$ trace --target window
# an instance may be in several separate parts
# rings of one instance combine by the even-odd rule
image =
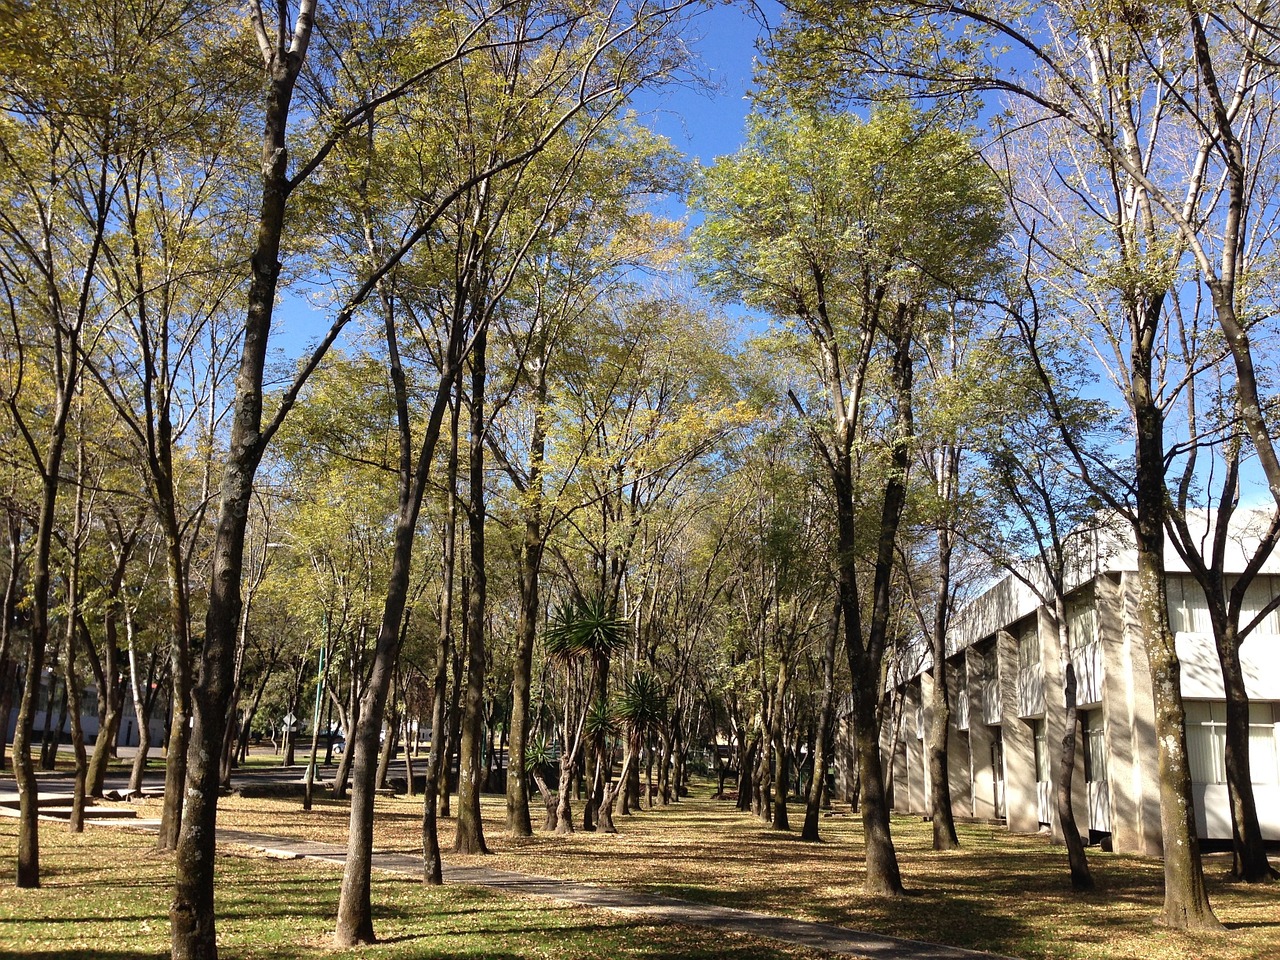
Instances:
[[[1186,706],[1187,742],[1192,778],[1196,783],[1225,783],[1226,730],[1225,701],[1187,701]],[[1280,784],[1280,739],[1276,703],[1263,701],[1249,704],[1249,750],[1251,778],[1255,784]]]
[[[1249,755],[1252,781],[1256,784],[1280,784],[1280,710],[1275,702],[1250,703]]]
[[[1200,701],[1190,701],[1185,704],[1186,712],[1187,742],[1192,781],[1199,783],[1225,783],[1225,704]]]
[[[1256,576],[1246,590],[1240,616],[1240,624],[1242,628],[1248,625],[1253,619],[1274,597],[1276,590],[1275,578],[1266,576]],[[1280,612],[1272,610],[1255,629],[1254,633],[1272,635],[1280,633]]]
[[[1020,669],[1024,670],[1041,666],[1041,656],[1039,635],[1035,623],[1021,633],[1018,644],[1019,660]]]
[[[1167,598],[1171,628],[1175,632],[1191,633],[1212,635],[1212,628],[1208,608],[1202,589],[1191,576],[1171,576],[1167,582]]]
[[[996,644],[992,643],[983,653],[982,679],[986,682],[991,683],[998,683],[999,677],[999,666],[998,649]]]
[[[1106,751],[1103,720],[1099,711],[1081,713],[1082,725],[1085,778],[1087,782],[1102,782],[1107,780]]]
[[[1097,639],[1096,614],[1092,596],[1071,602],[1067,608],[1068,643],[1071,651],[1075,651],[1093,643]]]
[[[1041,718],[1031,721],[1034,740],[1036,772],[1037,782],[1043,783],[1050,781],[1050,762],[1048,750],[1046,722]]]

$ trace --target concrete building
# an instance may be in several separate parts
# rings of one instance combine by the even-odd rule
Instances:
[[[1149,665],[1137,618],[1136,554],[1113,538],[1093,538],[1072,577],[1067,612],[1071,650],[1061,650],[1054,621],[1031,588],[1009,575],[959,611],[948,638],[949,754],[950,787],[956,816],[1003,820],[1013,832],[1050,831],[1061,839],[1056,807],[1057,758],[1064,733],[1063,665],[1068,655],[1076,668],[1080,717],[1073,791],[1077,827],[1085,838],[1124,852],[1161,853],[1156,737]],[[1167,559],[1170,616],[1180,661],[1197,824],[1202,838],[1230,839],[1231,826],[1224,767],[1225,722],[1223,685],[1203,594],[1171,547]],[[1250,753],[1255,794],[1264,838],[1280,841],[1280,614],[1271,613],[1240,650],[1251,704]],[[927,657],[901,676],[901,715],[885,724],[881,747],[891,768],[892,804],[899,813],[929,812],[926,742],[933,682]],[[1271,560],[1248,591],[1243,621],[1280,594],[1280,562]],[[1224,564],[1226,572],[1243,569],[1246,555],[1238,543]]]
[[[50,684],[47,676],[40,685],[33,721],[33,732],[37,748],[44,735],[46,718],[53,730],[61,720],[61,726],[56,735],[59,742],[69,744],[71,737],[71,722],[65,706],[59,698],[65,695],[61,680],[53,686],[54,704],[49,703]],[[97,691],[93,684],[88,684],[83,692],[80,707],[80,719],[86,743],[93,744],[96,740],[99,728]],[[117,747],[136,747],[139,742],[138,724],[132,700],[127,694],[122,707],[121,721],[117,735]],[[151,748],[158,752],[162,747],[167,732],[166,704],[163,700],[155,706],[150,723]],[[17,702],[21,694],[21,675],[14,696],[15,704],[10,710],[5,729],[6,744],[12,744],[17,724],[18,710]]]

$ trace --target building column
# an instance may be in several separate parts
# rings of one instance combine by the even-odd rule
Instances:
[[[1138,588],[1136,575],[1123,574],[1118,585],[1104,577],[1098,578],[1097,604],[1103,649],[1103,709],[1111,807],[1113,850],[1120,852],[1159,856],[1162,852],[1154,707],[1149,663],[1137,616]]]
[[[959,729],[957,723],[959,704],[962,698],[969,704],[969,695],[964,653],[949,658],[947,671],[948,697],[953,719],[948,731],[948,772],[953,814],[960,817],[973,817],[972,792],[970,773],[970,741],[967,732]],[[973,726],[971,709],[969,715],[969,727]]]
[[[978,818],[993,819],[999,816],[996,803],[991,755],[993,737],[991,728],[986,724],[982,696],[982,682],[983,658],[975,647],[969,647],[964,652],[968,665],[968,675],[971,681],[967,692],[970,708],[969,748],[972,815]]]
[[[1000,630],[997,635],[1002,706],[1002,724],[1005,772],[1005,797],[1008,829],[1016,833],[1036,833],[1039,828],[1037,801],[1034,741],[1031,727],[1019,717],[1017,688],[1018,678],[1018,650],[1016,637],[1008,630]]]

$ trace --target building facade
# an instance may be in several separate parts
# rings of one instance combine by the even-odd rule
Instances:
[[[1032,589],[1010,575],[960,610],[948,639],[949,773],[955,815],[1004,821],[1013,832],[1049,831],[1062,838],[1056,807],[1059,754],[1065,730],[1064,665],[1069,657],[1075,668],[1080,719],[1072,794],[1077,827],[1085,839],[1124,852],[1158,855],[1161,851],[1156,735],[1150,670],[1137,615],[1136,557],[1114,544],[1105,557],[1097,550],[1074,578],[1067,604],[1068,640],[1064,651],[1054,619]],[[1170,616],[1179,654],[1197,825],[1201,838],[1230,839],[1231,825],[1224,766],[1225,718],[1222,678],[1203,594],[1175,556],[1167,559]],[[1242,644],[1241,655],[1250,703],[1250,757],[1258,812],[1265,839],[1280,841],[1280,614],[1272,612]],[[881,742],[890,772],[893,808],[905,814],[930,811],[926,735],[930,723],[933,677],[924,661],[898,687],[901,709],[886,720]],[[1280,571],[1272,564],[1251,584],[1241,621],[1246,622],[1280,593]],[[1242,552],[1234,569],[1244,569]]]

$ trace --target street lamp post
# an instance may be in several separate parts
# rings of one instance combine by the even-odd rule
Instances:
[[[317,686],[314,700],[313,719],[313,733],[309,760],[304,779],[304,810],[310,810],[312,806],[313,788],[316,771],[319,723],[322,692],[327,680],[327,636],[322,638],[317,671]]]

